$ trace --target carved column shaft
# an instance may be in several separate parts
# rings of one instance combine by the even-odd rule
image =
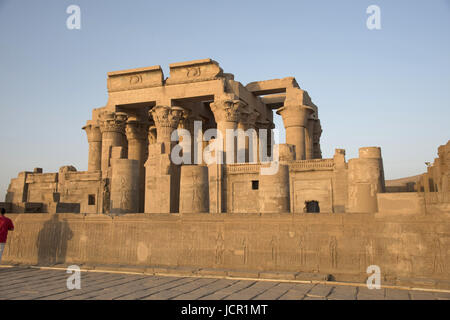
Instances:
[[[86,132],[89,145],[88,171],[94,171],[101,170],[102,148],[102,135],[100,129],[98,125],[88,124],[82,128]]]
[[[171,141],[171,135],[174,130],[178,127],[179,122],[182,117],[184,110],[183,108],[178,107],[160,106],[156,106],[149,111],[155,123],[156,130],[157,134],[157,143],[160,143],[164,145],[164,153],[170,153],[173,144]]]
[[[214,115],[217,126],[217,130],[222,134],[223,142],[223,152],[225,156],[227,151],[233,150],[236,157],[235,146],[236,146],[234,138],[229,141],[226,136],[227,130],[232,130],[234,131],[237,127],[237,125],[242,108],[246,106],[245,102],[237,99],[219,99],[210,104],[211,109]],[[230,159],[234,164],[236,159]]]
[[[126,134],[128,142],[128,159],[138,160],[139,174],[139,201],[138,212],[144,212],[145,174],[145,170],[144,165],[146,158],[147,139],[148,129],[149,124],[133,120],[127,122],[126,127]]]
[[[101,115],[100,128],[102,135],[102,150],[101,169],[104,176],[105,176],[110,165],[111,151],[113,147],[117,146],[121,146],[125,148],[124,142],[126,141],[125,136],[125,124],[127,117],[124,113],[105,112],[105,113]]]
[[[305,158],[306,160],[313,159],[314,157],[314,129],[316,121],[313,119],[308,119],[307,124],[306,130],[305,131],[306,135],[305,140]]]

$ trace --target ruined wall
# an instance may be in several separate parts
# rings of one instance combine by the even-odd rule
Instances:
[[[363,281],[367,278],[366,269],[371,263],[380,266],[384,284],[425,285],[450,289],[450,233],[449,215],[429,215],[355,214],[274,214],[261,216],[256,214],[232,215],[212,214],[192,214],[178,215],[168,214],[109,216],[102,215],[40,214],[10,215],[17,229],[9,235],[3,261],[9,262],[46,265],[56,263],[97,265],[102,264],[148,266],[180,266],[257,271],[279,271],[312,272],[332,275],[337,281]]]
[[[99,212],[102,194],[101,181],[101,172],[77,172],[75,168],[71,166],[65,166],[60,169],[58,173],[24,172],[19,173],[18,177],[11,180],[5,200],[6,203],[10,203],[8,212],[20,213],[21,212],[52,212],[50,213],[75,212],[94,213]]]

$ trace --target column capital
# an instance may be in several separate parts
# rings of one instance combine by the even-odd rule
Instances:
[[[258,111],[254,110],[248,114],[247,121],[247,127],[255,129],[256,127],[257,120],[261,114]]]
[[[89,143],[94,142],[100,142],[102,141],[102,137],[99,125],[97,124],[93,124],[88,122],[84,127],[83,125],[82,129],[85,130],[87,137]]]
[[[154,121],[156,127],[164,127],[176,129],[186,110],[180,107],[175,106],[171,107],[167,106],[162,106],[158,105],[153,108],[149,111]]]
[[[242,110],[247,104],[243,101],[238,99],[234,99],[225,97],[220,99],[216,100],[210,104],[211,109],[214,115],[216,123],[223,121],[232,122],[238,122],[240,114]]]
[[[314,113],[314,109],[312,107],[304,105],[285,105],[277,110],[276,113],[282,116],[283,121],[285,128],[296,126],[307,127],[307,123],[310,117]]]
[[[99,121],[100,125],[100,129],[102,133],[107,132],[116,132],[120,133],[125,134],[125,126],[127,118],[127,117],[126,113],[120,112],[105,112],[100,115],[100,119]]]
[[[134,120],[128,120],[126,124],[126,127],[125,132],[128,140],[144,140],[147,138],[148,130],[150,124],[149,122],[145,122]]]
[[[274,123],[267,120],[263,121],[258,121],[256,122],[256,126],[261,129],[265,129],[270,130],[275,128],[275,127]]]

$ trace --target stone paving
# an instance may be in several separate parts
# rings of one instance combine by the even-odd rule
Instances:
[[[118,273],[96,272],[81,272],[81,289],[68,290],[66,284],[69,275],[64,269],[55,270],[20,267],[5,268],[0,269],[0,300],[24,299],[51,300],[103,300],[124,299],[161,300],[165,299],[200,300],[333,300],[425,300],[450,300],[450,292],[437,292],[383,288],[379,290],[370,290],[364,287],[345,285],[331,285],[306,283],[246,280],[232,279],[165,276],[158,276]]]

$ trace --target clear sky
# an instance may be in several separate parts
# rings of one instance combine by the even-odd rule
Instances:
[[[382,0],[304,1],[244,1],[205,1],[157,1],[65,0],[41,1],[0,0],[0,115],[1,119],[0,202],[4,196],[10,179],[17,176],[18,172],[40,167],[46,172],[56,172],[62,165],[74,165],[79,171],[87,169],[88,147],[86,136],[81,128],[91,116],[91,110],[105,105],[107,100],[106,75],[108,71],[156,65],[161,65],[167,77],[170,63],[210,57],[219,62],[224,71],[234,74],[236,80],[245,84],[252,81],[294,76],[302,89],[307,90],[318,108],[323,130],[321,144],[324,157],[333,157],[335,147],[347,149],[347,159],[357,157],[358,148],[364,146],[381,146],[386,178],[391,179],[418,174],[425,171],[425,161],[432,161],[437,155],[437,147],[450,139],[450,0],[417,1]],[[76,3],[81,9],[81,30],[70,30],[66,27],[67,7]],[[381,30],[370,30],[366,27],[367,7],[374,4],[381,8]],[[282,126],[278,118],[275,125]]]

